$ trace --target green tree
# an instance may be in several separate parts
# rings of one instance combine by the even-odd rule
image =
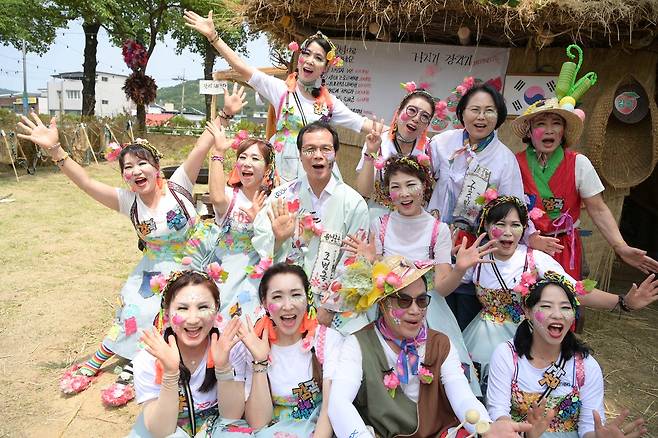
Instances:
[[[184,0],[182,5],[184,8],[205,16],[212,9],[217,31],[222,39],[235,50],[246,55],[246,45],[249,39],[253,39],[254,35],[249,33],[244,25],[236,25],[236,16],[233,11],[237,9],[225,3],[220,4],[213,0]],[[205,37],[187,27],[183,18],[179,16],[172,22],[172,35],[177,43],[176,51],[180,54],[183,50],[188,49],[194,53],[200,54],[203,58],[203,77],[207,80],[212,80],[212,73],[217,53]],[[210,121],[211,107],[211,95],[205,95],[205,105],[206,119]]]
[[[36,0],[2,0],[2,13],[0,13],[0,44],[14,47],[22,51],[22,42],[25,41],[27,51],[39,54],[46,52],[56,37],[56,30],[65,25],[67,20],[62,10],[55,3]]]

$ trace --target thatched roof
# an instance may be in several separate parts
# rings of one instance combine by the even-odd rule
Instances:
[[[523,0],[515,7],[497,5],[485,0],[243,0],[244,14],[253,29],[265,31],[282,43],[300,39],[321,29],[330,36],[359,39],[380,39],[393,41],[458,43],[457,30],[464,25],[470,29],[473,42],[501,46],[522,46],[530,43],[541,46],[557,43],[578,42],[587,46],[601,46],[622,45],[637,49],[653,43],[658,19],[658,0]]]

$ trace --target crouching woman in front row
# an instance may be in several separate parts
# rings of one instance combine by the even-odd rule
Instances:
[[[456,350],[446,335],[427,328],[425,318],[430,299],[423,275],[433,267],[410,262],[399,256],[384,257],[372,266],[362,258],[349,265],[332,286],[338,289],[347,303],[356,309],[373,304],[378,306],[379,315],[377,321],[345,339],[336,369],[342,370],[333,376],[328,414],[337,438],[376,437],[389,438],[402,435],[420,438],[444,436],[461,421],[468,420],[468,433],[462,429],[457,436],[467,436],[475,430],[483,436],[501,438],[518,437],[520,432],[531,429],[529,424],[506,421],[491,423],[487,411],[472,393],[460,363]]]
[[[244,412],[244,358],[238,355],[247,353],[244,348],[232,348],[239,340],[240,319],[232,319],[220,335],[215,325],[220,305],[219,291],[214,281],[206,273],[195,271],[172,272],[162,291],[162,308],[158,325],[165,323],[164,337],[156,328],[145,331],[141,339],[146,348],[139,352],[134,361],[134,376],[137,402],[143,405],[143,409],[128,438],[180,438],[217,436],[219,431],[225,429],[224,423],[230,423],[230,419],[240,419]],[[217,420],[219,414],[224,420]]]

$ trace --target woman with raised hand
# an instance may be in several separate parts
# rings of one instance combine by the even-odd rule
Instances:
[[[387,159],[396,154],[416,157],[418,161],[432,169],[431,160],[431,153],[427,136],[428,128],[435,113],[435,100],[429,92],[421,88],[417,88],[414,83],[410,82],[405,85],[410,91],[404,96],[394,114],[390,128],[383,129],[383,120],[379,123],[373,123],[373,129],[368,133],[362,152],[362,156],[356,168],[357,174],[356,189],[364,198],[369,199],[368,204],[371,220],[389,212],[390,200],[381,197],[383,180],[383,167]],[[439,175],[433,172],[432,177],[432,187]]]
[[[237,138],[232,142],[226,139],[224,128],[214,124],[208,124],[208,128],[213,135],[214,141],[210,159],[209,184],[210,199],[213,205],[215,216],[215,223],[220,227],[222,235],[217,244],[216,255],[223,269],[228,275],[222,286],[223,296],[222,305],[220,310],[222,317],[227,318],[236,315],[250,315],[254,320],[260,307],[258,293],[259,275],[253,275],[253,269],[259,264],[260,258],[251,241],[254,235],[253,221],[275,184],[274,151],[271,144],[264,140],[252,138]],[[231,147],[236,148],[236,161],[227,182],[224,167],[225,152]]]
[[[245,419],[250,429],[242,427],[234,433],[260,437],[301,437],[330,438],[333,433],[327,414],[331,382],[343,337],[337,331],[317,324],[308,278],[301,267],[278,262],[265,271],[259,287],[259,296],[267,314],[252,327],[249,316],[238,331],[242,341],[250,354],[246,363],[246,390]]]
[[[492,354],[487,395],[488,412],[493,419],[507,419],[530,422],[534,428],[526,433],[526,438],[636,438],[646,433],[643,420],[639,419],[621,427],[627,413],[603,426],[605,421],[604,394],[604,382],[600,366],[590,353],[590,349],[571,331],[579,310],[578,292],[568,278],[553,272],[546,272],[543,278],[533,284],[522,295],[522,303],[525,319],[518,327],[513,339],[499,345]]]
[[[216,284],[206,273],[197,271],[176,271],[163,282],[161,316],[156,327],[144,331],[140,339],[146,348],[139,352],[134,361],[135,384],[138,403],[143,404],[143,409],[128,437],[133,438],[169,438],[214,437],[225,429],[225,423],[217,418],[220,414],[228,423],[241,418],[244,412],[244,347],[235,347],[239,340],[240,319],[232,319],[220,335],[215,325],[219,315],[220,295]]]
[[[357,114],[348,109],[343,102],[330,94],[325,84],[325,74],[333,65],[341,66],[342,60],[336,55],[336,47],[330,39],[319,31],[305,40],[301,45],[293,42],[290,46],[293,51],[300,50],[296,71],[288,76],[286,81],[268,75],[249,65],[230,47],[221,38],[217,32],[212,17],[212,10],[205,18],[191,11],[185,11],[186,25],[204,35],[218,52],[239,75],[246,82],[270,102],[276,110],[277,119],[276,132],[270,140],[276,150],[276,167],[283,183],[294,180],[304,172],[299,161],[299,154],[296,144],[297,134],[302,127],[316,120],[321,120],[359,132],[368,133],[372,130],[373,121]],[[220,113],[220,117],[232,118],[234,114]],[[341,177],[336,164],[333,169],[335,176]],[[320,87],[316,85],[320,79]]]
[[[530,285],[542,278],[547,271],[553,271],[563,275],[580,291],[590,290],[579,299],[584,306],[607,310],[619,309],[624,311],[637,310],[644,307],[658,299],[658,281],[652,273],[640,286],[633,285],[626,295],[616,295],[595,288],[591,281],[578,282],[567,274],[557,261],[544,252],[530,248],[520,242],[528,223],[528,214],[526,205],[517,198],[509,196],[502,196],[489,201],[482,210],[478,228],[478,232],[487,234],[489,241],[494,241],[495,251],[487,256],[491,263],[482,263],[468,270],[462,280],[474,284],[482,309],[476,317],[464,331],[464,342],[476,366],[480,366],[481,383],[486,386],[489,370],[489,363],[492,353],[496,346],[512,337],[525,317],[522,307],[522,295]]]
[[[192,196],[194,183],[204,160],[213,143],[213,136],[208,130],[204,131],[185,161],[174,173],[169,181],[164,181],[160,169],[161,153],[147,141],[140,139],[107,152],[108,159],[118,159],[122,178],[128,188],[116,188],[92,178],[83,167],[70,158],[59,142],[59,136],[55,118],[46,127],[34,112],[30,118],[23,116],[18,126],[26,134],[18,134],[21,138],[34,142],[47,152],[58,167],[75,185],[101,204],[130,218],[143,248],[143,256],[120,291],[120,304],[115,321],[97,350],[90,359],[67,370],[60,380],[60,389],[67,394],[75,394],[85,390],[91,383],[105,362],[115,354],[129,360],[133,359],[138,351],[139,331],[151,326],[159,308],[159,297],[154,294],[150,283],[154,276],[187,267],[202,270],[211,262],[218,237],[218,228],[202,221],[196,211]],[[134,398],[132,367],[128,364],[115,384],[101,393],[104,404],[119,406]],[[238,111],[244,104],[239,95],[234,93],[226,95],[225,108],[229,111]]]

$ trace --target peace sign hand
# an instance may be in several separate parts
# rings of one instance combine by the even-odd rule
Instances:
[[[255,333],[250,317],[247,314],[246,319],[246,324],[242,323],[239,329],[239,336],[241,337],[244,344],[252,355],[254,361],[258,362],[267,360],[270,352],[269,335],[269,330],[266,326],[263,331],[262,336],[259,338]]]
[[[237,335],[241,325],[239,318],[233,318],[226,326],[224,330],[219,337],[214,333],[211,335],[210,346],[211,353],[215,364],[215,369],[224,369],[228,363],[230,351],[236,343],[240,341],[240,339]]]
[[[601,419],[599,414],[595,409],[593,412],[594,425],[596,438],[637,438],[647,433],[647,429],[644,425],[644,420],[641,418],[622,426],[629,413],[628,409],[624,409],[621,414],[614,419],[606,423],[606,426],[602,425]]]
[[[483,257],[495,251],[495,241],[490,241],[480,247],[479,244],[486,235],[486,233],[482,233],[470,247],[467,247],[467,238],[463,237],[462,241],[457,250],[456,257],[455,269],[461,272],[464,272],[479,263],[489,263],[493,260],[485,260]]]
[[[227,89],[224,94],[224,105],[223,109],[227,116],[231,116],[236,114],[240,112],[245,105],[247,105],[245,87],[241,86],[238,90],[238,84],[234,82],[232,93],[229,94]]]
[[[58,131],[55,117],[51,118],[49,126],[47,128],[35,112],[31,112],[30,115],[32,120],[21,114],[21,120],[17,125],[25,134],[17,133],[18,137],[22,139],[28,140],[38,145],[50,154],[55,148],[58,142]]]
[[[250,219],[252,223],[255,219],[255,218],[259,211],[263,208],[266,197],[265,192],[258,190],[254,195],[251,206],[250,208],[239,207],[239,210],[246,214]]]
[[[532,430],[526,433],[526,438],[539,438],[548,428],[556,413],[556,409],[546,409],[546,404],[547,400],[545,397],[539,404],[533,403],[528,410],[527,422],[532,424]]]
[[[149,330],[145,330],[139,340],[144,343],[146,351],[162,363],[165,372],[169,374],[178,373],[180,361],[180,356],[175,337],[176,336],[170,334],[166,343],[164,339],[160,333],[153,327]]]
[[[214,24],[212,11],[209,12],[207,18],[201,16],[192,11],[186,10],[184,12],[185,25],[197,31],[203,35],[208,39],[213,39],[216,33]]]
[[[384,118],[378,123],[376,118],[373,114],[372,120],[373,120],[371,132],[366,135],[366,147],[367,153],[374,154],[372,153],[377,153],[380,149],[382,141],[382,135],[384,124]]]

